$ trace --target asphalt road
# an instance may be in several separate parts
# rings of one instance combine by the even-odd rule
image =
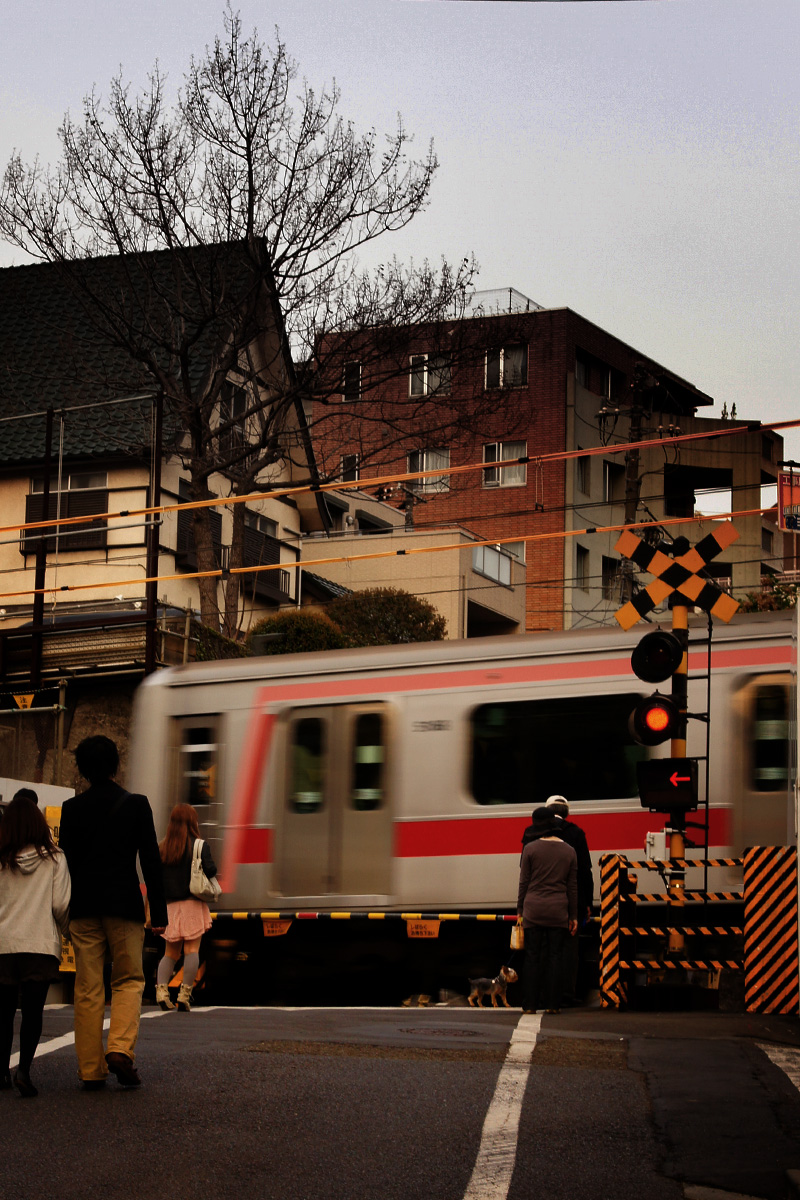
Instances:
[[[715,1196],[713,1191],[785,1200],[788,1170],[800,1167],[800,1093],[789,1075],[800,1081],[800,1022],[794,1017],[753,1017],[731,1014],[624,1014],[591,1008],[540,1018],[523,1018],[518,1010],[480,1012],[461,1007],[410,1009],[196,1009],[189,1015],[145,1009],[137,1061],[145,1086],[128,1092],[111,1081],[103,1091],[87,1093],[79,1088],[70,1036],[71,1008],[48,1008],[41,1052],[32,1072],[41,1094],[31,1101],[0,1092],[0,1200],[102,1199],[107,1200],[256,1200],[414,1200],[674,1200]]]

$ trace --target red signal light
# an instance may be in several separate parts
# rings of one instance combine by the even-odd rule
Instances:
[[[681,721],[681,714],[675,702],[669,697],[657,693],[640,701],[632,713],[629,722],[630,733],[638,743],[645,745],[657,745],[671,738],[677,737]]]
[[[644,720],[646,727],[654,733],[660,733],[668,728],[670,720],[670,714],[664,706],[660,705],[656,705],[647,709],[644,715]]]

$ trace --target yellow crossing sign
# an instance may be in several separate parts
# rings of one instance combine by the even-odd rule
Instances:
[[[678,592],[691,604],[728,623],[739,607],[739,603],[699,574],[713,558],[738,539],[739,534],[730,521],[715,526],[714,530],[681,556],[673,558],[646,543],[630,530],[624,530],[616,544],[615,550],[655,577],[647,587],[615,613],[616,620],[627,631],[642,617],[664,601],[672,592]]]

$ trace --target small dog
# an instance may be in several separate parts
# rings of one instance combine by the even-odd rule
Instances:
[[[510,1007],[506,997],[507,985],[518,981],[518,974],[512,967],[503,966],[498,976],[493,979],[485,978],[469,979],[470,991],[468,998],[470,1006],[484,1007],[481,1001],[486,994],[491,995],[492,1007],[497,1007],[498,996],[506,1007]]]

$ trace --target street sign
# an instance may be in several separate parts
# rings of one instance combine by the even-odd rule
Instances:
[[[642,807],[658,812],[691,811],[698,808],[698,764],[695,758],[667,758],[638,762],[637,767],[637,780]]]
[[[778,476],[778,516],[780,529],[786,531],[800,531],[800,474],[793,472],[780,472]]]

